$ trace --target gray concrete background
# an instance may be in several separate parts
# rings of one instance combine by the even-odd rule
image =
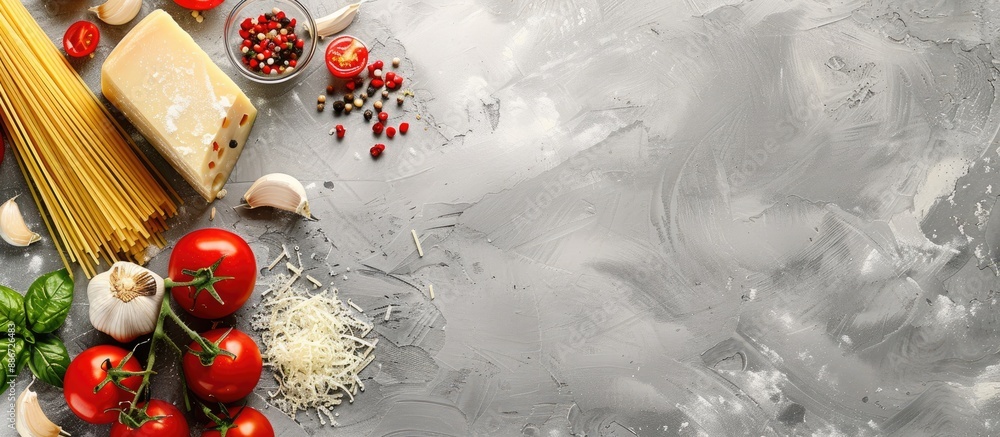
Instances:
[[[385,157],[374,162],[365,154],[373,142],[359,114],[340,120],[314,106],[330,75],[315,61],[301,81],[267,88],[245,82],[222,56],[221,24],[234,2],[229,0],[200,23],[170,1],[146,1],[142,15],[159,6],[170,12],[245,90],[260,111],[257,126],[227,187],[231,195],[208,206],[154,155],[187,202],[167,235],[170,243],[197,227],[220,226],[245,236],[264,266],[281,251],[280,245],[299,246],[308,270],[366,309],[380,340],[376,362],[363,374],[368,390],[338,409],[340,428],[323,427],[309,414],[298,425],[267,404],[268,374],[248,402],[262,408],[283,436],[414,435],[708,435],[996,435],[1000,370],[996,288],[997,226],[991,223],[997,163],[996,63],[991,50],[998,37],[996,4],[980,1],[807,1],[483,0],[367,2],[349,32],[367,41],[378,59],[404,58],[401,70],[416,95],[400,110],[389,104],[394,121],[410,121],[410,135],[387,141]],[[253,179],[270,172],[286,172],[304,180],[318,223],[280,212],[233,210]],[[0,282],[23,291],[37,274],[61,267],[48,235],[27,250],[0,246]],[[84,1],[26,1],[55,42],[70,23],[87,16]],[[71,354],[111,339],[90,329],[83,281],[63,332]],[[51,417],[79,436],[105,435],[107,429],[86,427],[68,411],[58,390],[36,386]],[[102,26],[103,40],[95,58],[72,62],[97,91],[100,63],[130,26]],[[0,165],[0,198],[26,193],[24,183],[11,156]],[[175,367],[165,359],[153,389],[156,396],[178,401]],[[317,16],[334,11],[345,2],[307,1]],[[327,134],[336,122],[346,125],[349,137],[340,144]],[[36,206],[21,202],[30,225],[42,229]],[[417,257],[409,229],[420,231],[426,256]],[[253,304],[229,321],[247,327]],[[168,256],[163,252],[149,266],[165,273]],[[437,299],[429,301],[425,288],[434,283]]]

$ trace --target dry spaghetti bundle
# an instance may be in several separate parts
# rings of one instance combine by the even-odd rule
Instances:
[[[0,0],[0,116],[21,170],[64,262],[77,262],[88,277],[94,276],[98,263],[125,259],[141,263],[147,262],[146,250],[153,245],[161,247],[165,244],[162,233],[166,228],[165,219],[176,214],[179,198],[69,64],[19,0]]]

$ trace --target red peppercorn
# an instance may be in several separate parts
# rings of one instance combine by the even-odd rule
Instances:
[[[384,128],[384,126],[381,122],[377,122],[373,125],[372,129],[374,133],[376,136],[381,134]]]
[[[388,138],[390,138],[390,139],[394,137],[396,133],[396,129],[395,128],[390,126],[386,128],[385,132]]]
[[[239,33],[240,37],[244,39],[250,38],[249,37],[250,33],[246,30],[240,30]]]
[[[384,66],[384,64],[382,60],[376,60],[373,65],[374,65],[374,69],[382,69]]]
[[[264,65],[262,69],[263,73],[266,74],[270,74],[271,72],[271,67],[267,65]]]
[[[241,25],[241,29],[248,30],[253,27],[252,19],[250,18],[246,18],[242,21]]]
[[[384,144],[376,144],[370,149],[370,153],[373,158],[375,158],[379,157],[384,150],[385,148]]]
[[[372,79],[371,84],[371,86],[375,87],[377,89],[382,88],[384,84],[383,80],[379,79]]]
[[[403,82],[403,77],[399,76],[396,76],[393,81],[396,86],[400,86]]]
[[[295,42],[295,47],[301,49],[304,47],[304,41],[300,39]]]
[[[342,126],[344,125],[336,125],[335,127],[337,139],[343,139],[346,133],[346,129]]]
[[[373,77],[374,73],[375,68],[374,64],[371,64],[367,66],[368,74]]]
[[[394,90],[396,89],[398,85],[394,82],[389,82],[385,84],[386,88],[387,88],[390,90]]]
[[[275,18],[278,20],[280,20],[286,18],[286,15],[284,11],[280,11],[276,14]]]
[[[345,84],[346,88],[350,91],[354,91],[356,88],[356,86],[354,82],[352,81],[350,81]]]
[[[289,27],[295,27],[296,25],[296,20],[297,19],[293,18],[289,20],[291,21],[290,22]]]
[[[296,67],[297,63],[297,61],[293,59],[288,61],[289,63],[289,67]]]
[[[405,134],[407,133],[409,128],[409,124],[405,122],[404,122],[399,125],[399,131],[401,134]]]
[[[378,118],[380,122],[384,123],[386,122],[388,118],[388,114],[385,112],[381,112],[378,114]]]
[[[394,72],[390,71],[385,73],[385,80],[388,81],[393,81],[396,76],[396,75]]]

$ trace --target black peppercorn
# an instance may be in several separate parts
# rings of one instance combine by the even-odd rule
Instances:
[[[366,121],[370,121],[372,119],[373,115],[373,111],[369,109],[364,112],[364,118]]]
[[[238,142],[235,140],[231,140],[229,143],[229,147],[232,148],[237,148],[238,146]]]
[[[354,93],[348,93],[344,96],[343,101],[346,103],[353,103],[353,102],[355,98],[353,94]]]
[[[376,88],[372,86],[368,86],[366,91],[368,95],[369,96],[373,96],[377,90],[376,89]]]
[[[333,102],[333,108],[336,114],[337,114],[341,113],[344,109],[346,104],[342,101],[338,100]]]

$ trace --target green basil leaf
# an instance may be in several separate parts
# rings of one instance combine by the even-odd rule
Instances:
[[[23,335],[28,332],[24,307],[24,299],[19,293],[7,287],[0,285],[0,331],[9,331],[12,326],[16,333]]]
[[[21,338],[13,336],[12,332],[8,330],[6,338],[0,338],[0,369],[3,375],[0,379],[0,393],[6,392],[9,386],[17,377],[26,363],[29,354],[26,348],[26,344]]]
[[[62,388],[64,378],[67,368],[70,363],[70,358],[67,349],[61,340],[53,335],[41,335],[37,337],[34,345],[30,347],[30,356],[28,361],[28,365],[31,371],[40,379],[54,386]]]
[[[24,297],[25,311],[27,316],[29,328],[36,333],[51,333],[60,327],[64,323],[70,308],[73,296],[73,281],[65,268],[41,276],[32,283]]]

